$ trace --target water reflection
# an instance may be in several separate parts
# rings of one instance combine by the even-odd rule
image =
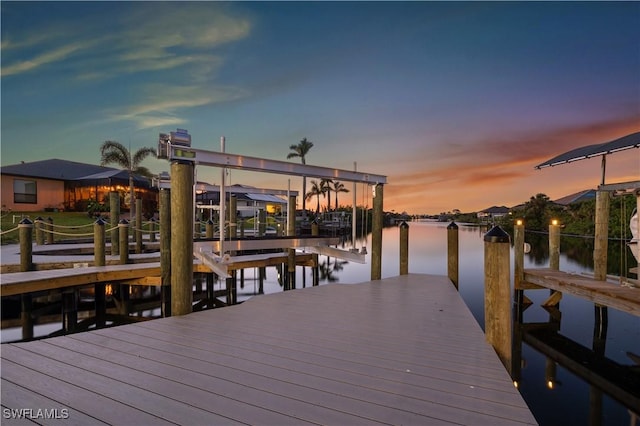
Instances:
[[[547,289],[526,292],[533,303],[520,322],[526,321],[529,328],[525,336],[514,336],[514,357],[519,359],[516,384],[541,425],[592,424],[613,425],[634,424],[633,412],[638,412],[638,364],[626,354],[640,354],[640,318],[610,309],[606,321],[597,322],[593,303],[566,295],[559,306],[543,308],[542,303],[550,296]],[[460,274],[460,293],[480,325],[484,325],[484,238],[487,229],[459,224]],[[423,223],[411,222],[409,234],[409,272],[446,275],[446,223]],[[592,273],[593,254],[593,240],[576,237],[561,237],[560,270],[578,273]],[[386,228],[383,232],[382,277],[396,276],[399,270],[399,228]],[[548,239],[546,235],[526,232],[525,239],[531,246],[531,251],[525,257],[525,268],[547,267],[549,258]],[[341,264],[343,270],[330,275],[342,283],[355,283],[369,280],[371,265]],[[626,258],[632,254],[622,252],[616,241],[609,244],[609,273],[625,272],[624,263],[633,264],[633,260]],[[628,373],[618,375],[637,386],[626,390],[634,399],[623,399],[610,389],[620,386],[609,372],[617,368]],[[611,384],[600,386],[592,383],[592,378],[599,374]],[[583,374],[571,367],[582,366]],[[575,353],[582,354],[583,358],[572,358]],[[572,348],[567,355],[564,348]],[[594,336],[594,330],[601,331]]]

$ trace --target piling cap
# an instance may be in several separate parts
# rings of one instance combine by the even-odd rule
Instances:
[[[118,223],[124,225],[128,225],[129,223],[129,221],[125,219],[121,219]]]
[[[33,223],[30,219],[25,217],[19,223],[19,225],[33,225]]]
[[[210,225],[214,225],[214,223],[212,219],[208,219],[207,224]]]
[[[106,224],[105,220],[100,216],[99,216],[94,223],[95,224],[103,226]]]
[[[484,239],[485,242],[502,243],[506,243],[510,242],[509,234],[504,231],[500,226],[495,226],[485,234]]]
[[[453,221],[447,226],[447,229],[452,230],[456,230],[458,229],[458,225]]]
[[[399,226],[401,227],[399,228],[405,229],[409,228],[409,225],[405,222],[407,221],[402,221],[402,222]]]

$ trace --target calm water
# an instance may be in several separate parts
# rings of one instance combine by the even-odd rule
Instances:
[[[553,388],[549,389],[545,375],[546,357],[524,343],[522,353],[522,378],[518,388],[541,425],[585,425],[592,424],[615,425],[630,425],[629,409],[607,395],[602,395],[602,411],[590,410],[590,385],[561,366],[557,364]],[[460,225],[459,232],[460,265],[459,278],[459,290],[467,305],[480,325],[484,325],[483,291],[484,287],[484,244],[483,237],[486,231],[477,227]],[[409,272],[447,275],[446,248],[446,223],[411,222],[409,234]],[[640,355],[640,318],[609,308],[605,356],[622,365],[633,365],[633,361],[625,353],[630,352]],[[590,349],[593,343],[594,305],[566,294],[560,303],[561,318],[561,334]],[[382,275],[387,278],[399,274],[399,228],[386,228],[383,233]],[[370,254],[365,265],[338,261],[338,269],[331,272],[331,279],[344,284],[363,282],[370,278]],[[547,322],[550,314],[539,306],[550,293],[546,290],[530,290],[525,293],[534,303],[525,313],[524,322]],[[560,267],[563,271],[580,273],[593,272],[591,268],[570,258],[589,259],[592,253],[577,253],[574,246],[569,254],[561,252]],[[535,248],[525,259],[525,268],[542,267],[548,266],[547,254]],[[328,263],[334,267],[336,259],[320,256],[320,263]],[[271,288],[264,291],[277,291],[280,287],[272,280]],[[307,267],[306,285],[311,284],[311,273]],[[297,286],[301,288],[302,272],[298,273]],[[526,241],[541,237],[527,234]],[[356,245],[359,249],[364,241],[359,241]],[[366,243],[370,253],[370,238]],[[586,245],[580,241],[577,246]],[[344,248],[350,248],[350,242]],[[322,283],[329,282],[326,278]]]
[[[590,385],[558,364],[555,370],[554,386],[549,390],[545,369],[549,364],[546,357],[524,343],[522,349],[522,368],[519,389],[538,421],[542,425],[631,425],[629,409],[607,395],[602,396],[601,410],[590,409]],[[472,226],[459,225],[459,243],[460,253],[459,292],[482,328],[484,322],[483,294],[484,282],[484,229]],[[446,223],[411,222],[409,236],[409,269],[411,273],[447,275],[446,245]],[[640,355],[640,318],[609,309],[605,356],[622,365],[633,365],[626,352]],[[561,318],[561,334],[587,348],[591,348],[593,343],[594,309],[593,304],[565,294],[560,304]],[[357,283],[370,280],[370,254],[365,265],[320,256],[321,284],[332,282],[343,284]],[[591,249],[583,242],[562,238],[560,269],[569,272],[592,272],[591,268],[574,259],[591,259]],[[399,227],[384,228],[383,238],[382,277],[389,277],[399,275]],[[524,322],[547,322],[550,314],[539,306],[550,293],[545,290],[530,290],[525,293],[534,303],[525,313]],[[546,237],[526,233],[526,242],[537,240],[532,251],[525,259],[525,268],[549,266],[544,247],[547,243]],[[238,290],[238,298],[242,300],[257,294],[257,280],[253,279],[255,271],[246,270],[244,288]],[[275,268],[268,268],[264,289],[265,293],[281,292]],[[296,282],[298,288],[311,285],[311,268],[305,268],[304,274],[299,267]],[[20,330],[2,330],[2,341],[19,339]],[[59,325],[36,326],[35,335],[44,335],[58,329]],[[356,242],[357,249],[365,245],[370,253],[370,238]],[[350,241],[343,248],[351,248]],[[570,247],[564,253],[563,246]],[[156,311],[146,315],[158,315]],[[640,413],[640,406],[634,410]]]

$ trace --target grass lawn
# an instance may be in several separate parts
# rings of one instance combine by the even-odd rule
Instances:
[[[0,224],[0,228],[2,232],[1,239],[1,244],[11,244],[20,242],[17,227],[22,218],[29,218],[33,223],[38,216],[45,220],[52,217],[54,225],[58,225],[73,228],[65,228],[57,229],[56,232],[73,233],[86,233],[93,232],[93,228],[86,226],[94,223],[95,219],[88,216],[87,212],[17,212],[11,211],[2,213]],[[64,238],[60,236],[56,236],[56,240]],[[33,233],[35,239],[35,229]]]

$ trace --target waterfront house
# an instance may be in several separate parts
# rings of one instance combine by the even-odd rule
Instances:
[[[50,211],[59,210],[86,211],[90,199],[101,203],[108,199],[109,191],[117,191],[121,193],[124,207],[125,196],[129,190],[129,179],[127,171],[113,168],[59,159],[37,161],[0,167],[2,210],[23,211]],[[137,197],[143,198],[143,203],[153,203],[147,208],[154,209],[157,197],[149,179],[135,175],[134,179]]]

